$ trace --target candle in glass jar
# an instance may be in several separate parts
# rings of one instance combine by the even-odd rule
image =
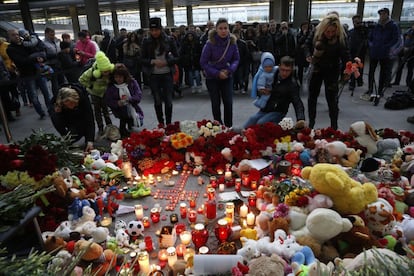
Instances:
[[[215,189],[216,187],[217,189],[217,180],[216,176],[210,176],[210,183],[211,187]]]
[[[174,268],[173,267],[177,260],[177,256],[175,247],[168,247],[167,250],[168,262],[168,266],[169,264],[170,268]]]
[[[180,244],[176,246],[176,253],[178,257],[183,257],[184,253],[185,253],[186,247],[184,244]]]
[[[195,223],[197,219],[197,212],[194,210],[190,210],[188,215],[188,219],[190,223]]]
[[[150,226],[150,221],[148,217],[146,216],[144,217],[143,217],[142,221],[144,228],[149,228]]]
[[[143,206],[139,204],[134,206],[134,208],[137,221],[138,220],[142,220],[142,219],[144,216],[143,210]]]
[[[225,186],[225,184],[221,183],[219,185],[219,192],[224,192]]]
[[[195,250],[192,248],[187,248],[184,254],[184,259],[187,263],[187,260],[191,257],[195,255]]]
[[[196,202],[195,197],[190,197],[189,200],[189,207],[191,208],[195,208],[196,206]]]
[[[160,251],[159,249],[158,255],[158,259],[163,262],[168,260],[167,250],[165,249],[161,249]]]
[[[246,218],[248,213],[248,207],[244,204],[240,207],[240,211],[239,214],[241,218]]]
[[[291,175],[296,176],[301,176],[301,168],[299,164],[294,164],[291,169]]]
[[[182,219],[183,217],[183,219],[187,217],[187,207],[186,203],[180,203],[180,215]]]
[[[209,252],[209,248],[207,246],[203,246],[199,248],[199,254],[203,254],[201,255],[206,254]]]
[[[226,214],[226,218],[228,221],[229,225],[232,225],[234,221],[234,203],[232,202],[227,202],[226,204],[226,208],[225,212]]]
[[[231,180],[232,178],[232,172],[228,170],[228,171],[225,172],[224,176],[225,180]]]
[[[199,214],[203,214],[204,212],[204,204],[203,204],[197,209],[197,213]]]
[[[144,237],[145,249],[149,252],[150,252],[154,249],[153,246],[153,242],[151,236],[146,236]]]
[[[252,179],[250,186],[252,190],[256,190],[257,188],[257,181],[253,181]]]
[[[253,226],[255,223],[255,216],[251,211],[248,215],[247,213],[247,219],[246,221],[248,226]]]
[[[145,275],[147,275],[150,271],[149,256],[147,252],[145,251],[141,251],[138,256],[138,260],[140,271],[141,272]]]
[[[103,218],[100,223],[101,226],[105,227],[109,227],[112,223],[112,218],[110,217],[103,217]]]
[[[240,192],[241,190],[241,178],[236,178],[235,181],[235,190],[236,192]]]
[[[246,187],[249,186],[250,182],[249,178],[249,174],[247,173],[243,173],[242,176],[242,185]]]
[[[151,212],[150,216],[153,223],[158,223],[160,220],[160,212],[158,208],[152,208],[150,212]]]
[[[256,195],[253,191],[251,194],[250,192],[248,199],[248,203],[250,207],[256,207]]]
[[[223,219],[219,219],[221,220],[218,220],[215,230],[215,234],[220,243],[227,241],[227,240],[231,234],[231,229],[229,225],[228,224],[227,220]]]
[[[187,246],[191,243],[192,235],[190,231],[182,231],[180,235],[180,239],[182,243],[183,244]]]

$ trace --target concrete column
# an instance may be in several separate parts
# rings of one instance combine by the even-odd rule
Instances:
[[[357,10],[356,14],[360,15],[362,18],[363,19],[364,12],[365,0],[358,0],[357,6]]]
[[[76,41],[78,37],[77,36],[80,31],[80,25],[78,15],[77,7],[73,5],[69,7],[69,10],[72,23],[72,26],[74,34],[74,38]]]
[[[149,25],[149,20],[150,16],[149,11],[149,5],[147,0],[139,0],[139,10],[140,14],[141,28],[145,28],[148,29]]]
[[[296,28],[300,27],[301,23],[304,22],[309,21],[309,1],[311,0],[294,0],[294,4],[293,27]]]
[[[173,6],[173,0],[165,0],[166,18],[167,22],[166,27],[174,27],[175,23],[174,23]]]
[[[19,5],[21,12],[21,17],[23,21],[24,27],[24,28],[30,32],[34,32],[34,27],[30,11],[29,2],[26,0],[19,0]]]
[[[118,37],[119,35],[119,23],[117,13],[115,9],[111,9],[112,22],[113,26],[114,37]]]
[[[289,21],[289,0],[270,0],[269,3],[269,19],[273,19],[277,22],[285,21]]]
[[[87,16],[88,28],[88,30],[92,36],[95,32],[102,31],[101,23],[100,21],[99,4],[98,0],[84,0],[86,16]]]
[[[187,5],[186,8],[187,24],[188,25],[193,24],[193,10],[191,5]]]
[[[403,0],[394,0],[393,3],[391,15],[391,17],[394,21],[399,22],[401,17],[403,2]]]

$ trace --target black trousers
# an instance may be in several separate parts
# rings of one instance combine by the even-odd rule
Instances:
[[[338,102],[337,95],[338,97],[338,88],[339,68],[333,67],[328,69],[318,69],[314,71],[311,77],[309,88],[308,105],[309,121],[309,125],[312,129],[314,127],[317,111],[317,102],[321,88],[323,82],[325,86],[325,95],[329,110],[329,114],[332,128],[337,129],[338,127],[338,115],[339,111]]]

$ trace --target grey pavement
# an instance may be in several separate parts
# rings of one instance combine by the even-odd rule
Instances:
[[[387,128],[391,128],[397,130],[408,130],[414,132],[414,124],[407,123],[406,118],[414,115],[414,108],[399,110],[388,110],[384,108],[385,98],[390,96],[395,90],[406,90],[406,86],[394,86],[385,90],[385,96],[380,102],[378,106],[374,106],[372,102],[360,100],[359,96],[368,90],[365,83],[363,87],[356,87],[353,98],[346,84],[339,101],[340,112],[339,115],[339,129],[346,131],[353,122],[362,120],[367,122],[376,129]],[[189,88],[183,90],[183,97],[173,99],[173,121],[212,119],[211,107],[209,97],[204,85],[202,93],[192,94]],[[32,107],[21,106],[21,117],[16,117],[16,121],[8,123],[13,141],[20,141],[31,134],[33,130],[43,130],[44,132],[57,133],[53,127],[49,116],[47,115],[42,121]],[[252,100],[248,94],[234,94],[233,103],[233,126],[240,129],[248,117],[257,112],[257,108],[252,104]],[[144,96],[140,105],[143,110],[145,115],[143,128],[151,129],[157,127],[157,121],[154,110],[152,97],[149,89],[144,88],[143,92]],[[315,128],[324,128],[329,126],[330,122],[328,112],[328,107],[326,102],[323,87],[318,100],[317,113]],[[7,141],[4,129],[1,126],[0,137],[0,143],[7,143]],[[307,118],[307,97],[306,93],[302,93],[302,97],[305,107],[306,120]],[[293,107],[291,106],[287,116],[296,120]],[[118,125],[119,121],[113,117],[113,123]],[[39,93],[39,99],[43,102],[42,96]],[[367,76],[364,76],[366,84]]]

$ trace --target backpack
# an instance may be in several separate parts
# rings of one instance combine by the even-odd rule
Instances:
[[[81,74],[79,75],[81,75],[86,71],[93,66],[96,60],[94,59],[96,58],[90,58],[82,67]]]
[[[384,104],[384,108],[394,110],[399,110],[414,107],[414,94],[408,91],[395,91],[391,96],[387,98],[385,103]]]

